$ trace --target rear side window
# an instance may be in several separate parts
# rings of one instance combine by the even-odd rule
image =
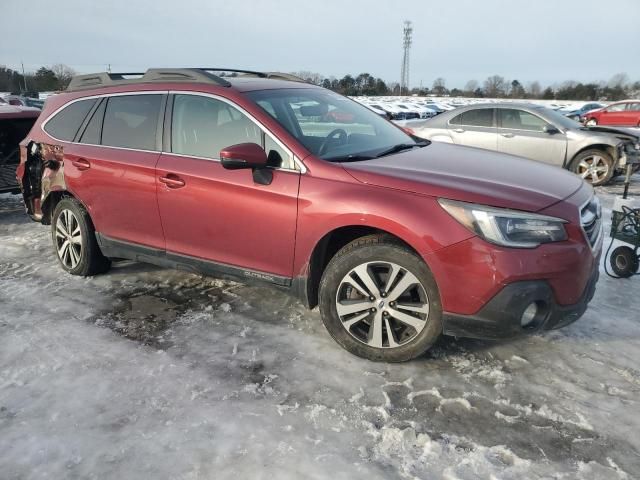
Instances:
[[[151,94],[149,95],[137,95],[115,96],[108,99],[104,116],[102,135],[102,145],[145,150],[157,150],[157,133],[158,121],[162,98],[161,94]]]
[[[459,115],[453,118],[449,123],[456,125],[474,126],[481,127],[490,127],[494,126],[493,117],[493,109],[477,109],[473,110],[470,110]]]
[[[95,103],[97,99],[89,99],[74,102],[70,104],[46,122],[44,129],[49,135],[55,138],[66,141],[73,141],[74,138],[85,118]]]

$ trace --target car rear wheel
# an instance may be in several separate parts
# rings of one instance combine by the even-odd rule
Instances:
[[[587,120],[585,124],[587,126],[596,126],[597,124],[597,120],[592,118],[592,119]]]
[[[600,150],[587,150],[578,154],[571,163],[571,171],[572,171],[594,186],[606,184],[613,176],[614,172],[613,160],[609,154]]]
[[[88,214],[82,205],[76,200],[72,198],[64,198],[56,205],[51,222],[53,247],[58,260],[63,269],[74,275],[89,276],[107,271],[111,264],[110,260],[102,255],[96,240],[94,227]]]
[[[422,354],[431,347],[442,332],[442,313],[437,285],[427,265],[410,249],[389,236],[374,235],[360,238],[341,249],[329,263],[323,275],[320,286],[320,310],[324,325],[335,340],[350,353],[374,361],[400,362],[409,360]]]

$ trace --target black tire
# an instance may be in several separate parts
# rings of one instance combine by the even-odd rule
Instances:
[[[81,276],[91,276],[108,271],[111,265],[110,259],[102,255],[96,240],[94,226],[88,213],[79,201],[67,196],[59,202],[54,210],[51,223],[52,235],[52,240],[56,257],[64,270],[71,274]],[[71,212],[76,221],[73,225],[73,229],[80,232],[80,240],[73,244],[80,247],[74,251],[75,258],[61,255],[60,250],[66,240],[69,244],[70,237],[62,235],[59,226],[59,221],[64,223],[69,214],[66,212]],[[67,245],[67,250],[71,249],[72,245]],[[70,234],[74,238],[78,237]],[[70,262],[66,261],[71,258]]]
[[[581,152],[576,155],[572,161],[569,169],[574,173],[582,177],[585,181],[589,182],[592,186],[599,186],[608,183],[614,175],[615,171],[614,163],[612,158],[607,152],[596,149],[590,149]],[[585,173],[584,166],[593,164],[593,162],[597,162],[597,165],[606,166],[606,172],[602,172],[602,175]]]
[[[622,278],[627,278],[632,276],[638,272],[639,266],[639,261],[634,250],[632,248],[625,246],[621,246],[614,249],[610,257],[610,264],[613,272],[618,276]]]
[[[407,361],[419,356],[428,350],[442,333],[442,310],[439,293],[434,277],[425,262],[409,248],[388,235],[371,235],[359,238],[342,248],[331,260],[323,273],[319,289],[319,304],[321,316],[324,324],[330,334],[338,344],[354,355],[374,361],[395,362]],[[398,346],[390,346],[389,334],[395,338],[395,333],[388,334],[388,326],[381,327],[385,331],[387,346],[382,348],[376,348],[358,339],[345,328],[338,314],[337,304],[339,291],[344,277],[355,268],[372,262],[389,262],[401,267],[403,277],[408,272],[415,276],[419,282],[414,288],[422,287],[421,292],[426,293],[426,304],[428,308],[421,331],[412,330],[415,336],[408,335],[406,342],[399,342]],[[367,326],[373,329],[369,320],[365,320]],[[396,302],[390,302],[386,305],[390,308]],[[397,309],[401,308],[399,299]],[[389,317],[395,317],[392,312]],[[378,304],[376,299],[373,304]]]

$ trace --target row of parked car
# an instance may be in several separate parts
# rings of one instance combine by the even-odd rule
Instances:
[[[561,104],[549,102],[529,103],[510,101],[467,99],[439,99],[411,97],[404,98],[390,97],[358,97],[354,100],[381,114],[388,114],[401,105],[414,116],[407,118],[389,117],[396,123],[422,138],[430,140],[486,149],[520,156],[565,168],[577,174],[593,185],[602,185],[624,172],[628,148],[640,149],[640,131],[632,127],[640,127],[640,100],[628,100],[607,105],[596,102]],[[427,118],[417,117],[422,108],[433,108],[434,114]]]
[[[385,97],[354,97],[355,100],[379,114],[393,120],[409,120],[428,119],[450,110],[478,103],[493,103],[498,100],[457,98]],[[569,103],[541,102],[531,102],[558,112],[568,118],[589,126],[600,125],[615,125],[640,127],[640,100],[626,100],[607,104],[600,102],[573,102]]]

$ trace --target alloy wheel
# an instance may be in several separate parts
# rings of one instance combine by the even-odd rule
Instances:
[[[391,262],[374,261],[361,264],[349,271],[340,282],[336,297],[336,310],[342,325],[352,337],[369,346],[377,348],[395,348],[407,344],[417,337],[426,326],[429,312],[429,302],[425,289],[416,276],[405,268]]]
[[[597,155],[593,155],[583,159],[579,162],[577,172],[582,178],[591,182],[592,183],[596,183],[600,182],[606,178],[609,172],[609,166],[606,160],[601,156]]]
[[[82,257],[82,235],[78,219],[72,211],[68,209],[63,209],[57,219],[55,232],[56,242],[56,248],[57,254],[60,260],[66,268],[71,269],[76,268]]]

